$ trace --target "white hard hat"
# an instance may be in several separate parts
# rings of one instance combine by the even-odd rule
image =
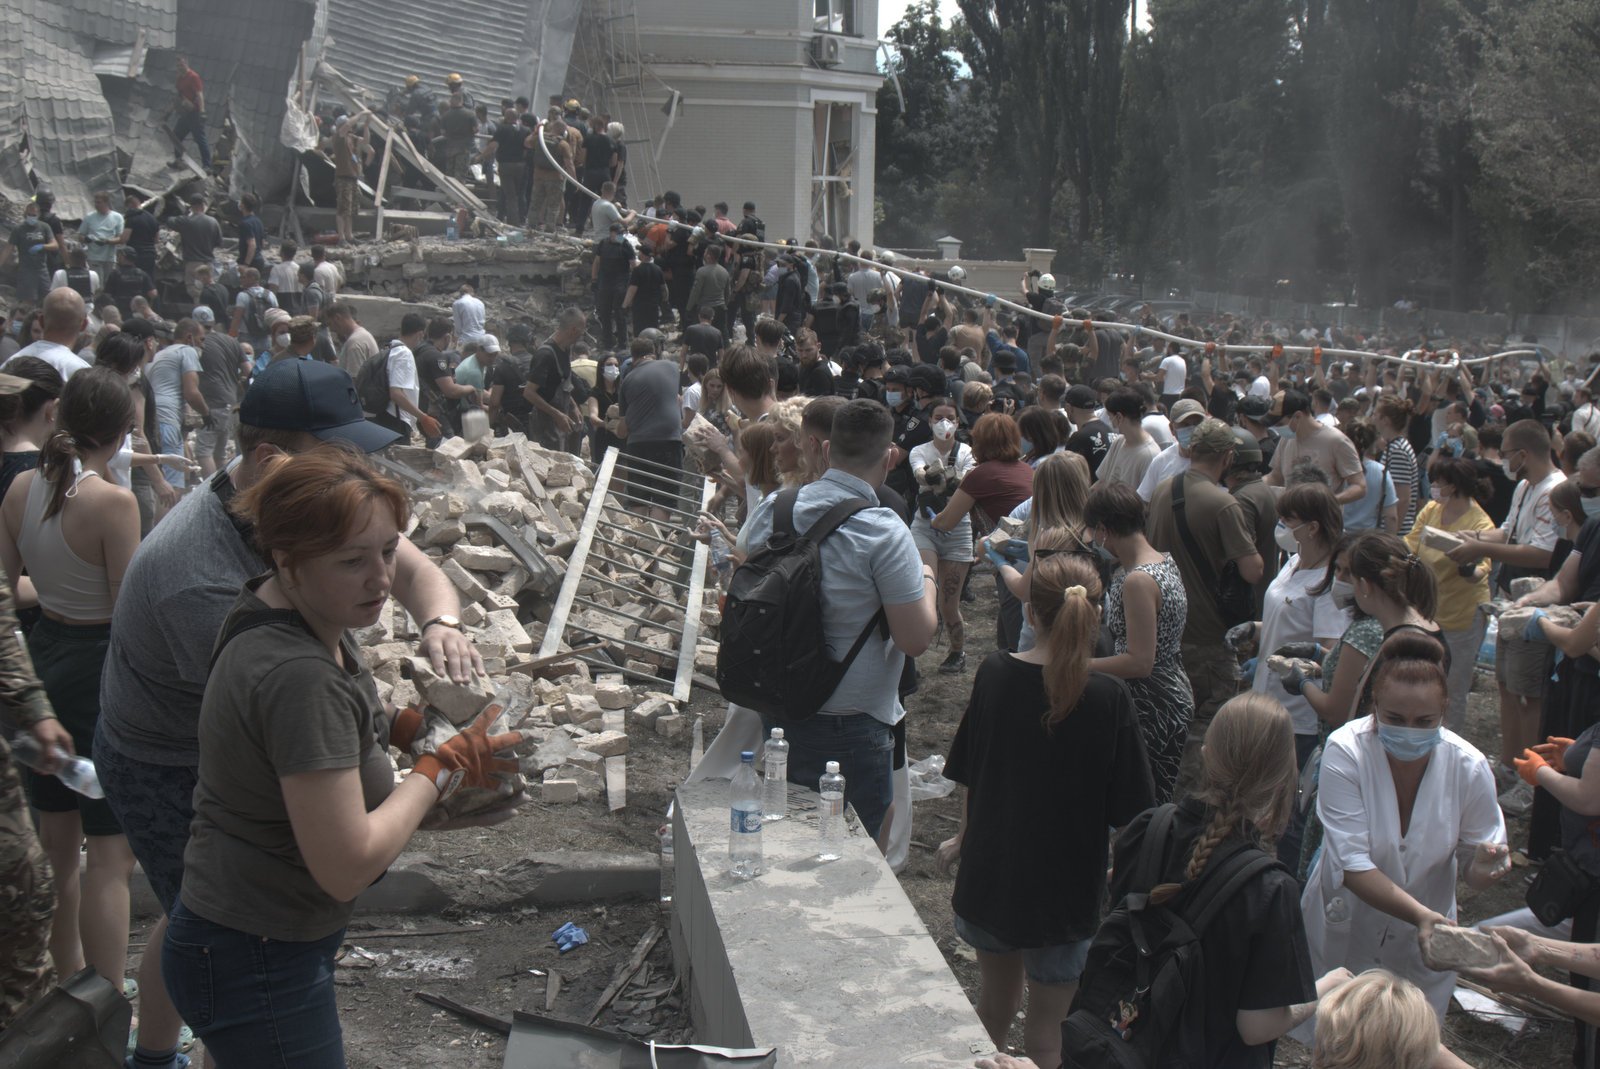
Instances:
[[[966,272],[960,265],[954,265],[948,271],[948,278],[953,282],[962,282],[966,277]]]
[[[1044,290],[1053,291],[1056,287],[1056,281],[1054,275],[1050,273],[1044,273],[1039,277],[1038,284],[1040,289]]]
[[[891,250],[884,249],[879,251],[878,258],[882,263],[891,265],[896,262],[896,254]]]

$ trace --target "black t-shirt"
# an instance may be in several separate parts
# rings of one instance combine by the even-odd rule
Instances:
[[[219,282],[212,282],[201,290],[199,302],[212,310],[218,324],[224,324],[229,322],[232,306],[226,287]]]
[[[37,469],[40,455],[39,449],[0,453],[0,501],[3,501],[5,495],[16,477],[23,472]]]
[[[1315,984],[1301,910],[1299,886],[1288,871],[1275,867],[1253,879],[1223,906],[1204,936],[1204,975],[1196,996],[1203,999],[1205,1065],[1230,1069],[1267,1069],[1271,1064],[1271,1044],[1245,1046],[1239,1037],[1236,1020],[1238,1010],[1272,1009],[1315,1001]],[[1209,822],[1210,815],[1203,805],[1191,799],[1179,804],[1163,861],[1160,882],[1182,882],[1193,844]],[[1130,886],[1143,838],[1155,809],[1136,817],[1117,838],[1110,900],[1117,903],[1130,892],[1147,892],[1150,888]]]
[[[940,350],[949,343],[949,332],[942,324],[930,333],[925,322],[917,326],[915,334],[915,344],[920,363],[937,364]]]
[[[1093,419],[1079,427],[1066,443],[1066,449],[1080,455],[1087,461],[1092,478],[1109,450],[1113,432],[1109,425],[1098,419]]]
[[[1047,730],[1041,722],[1049,707],[1041,667],[996,650],[979,665],[967,708],[950,749],[944,774],[969,788],[968,821],[952,903],[955,914],[1012,946],[1023,949],[1059,945],[1092,937],[1098,926],[1106,886],[1101,864],[1108,848],[1109,828],[1126,824],[1154,803],[1154,788],[1132,698],[1121,679],[1093,672],[1074,711]],[[1020,865],[1027,869],[1027,878],[1018,878]]]
[[[148,295],[155,287],[148,274],[139,268],[131,266],[115,268],[103,282],[106,293],[111,296],[124,316],[130,315],[131,301],[134,297]]]
[[[492,138],[496,145],[495,159],[503,163],[517,164],[524,161],[526,154],[525,142],[530,131],[519,123],[502,123],[497,126]]]
[[[895,427],[893,442],[902,452],[901,463],[888,473],[884,483],[907,500],[915,498],[915,487],[910,466],[910,452],[914,447],[932,441],[932,427],[925,413],[914,405],[904,413],[894,411]],[[899,388],[903,390],[909,389],[903,383]]]
[[[609,175],[616,153],[615,143],[602,130],[585,134],[583,141],[585,152],[584,170],[589,173]]]
[[[663,291],[665,287],[665,276],[661,268],[652,260],[648,262],[641,262],[632,269],[628,283],[637,289],[632,307],[655,308],[661,305]]]
[[[695,322],[686,328],[683,333],[684,342],[690,351],[703,354],[715,364],[722,347],[722,334],[716,327],[706,323]]]
[[[525,353],[505,353],[497,360],[492,371],[486,380],[486,385],[491,389],[495,386],[503,387],[499,410],[510,420],[525,421],[533,406],[523,397],[523,389],[528,380],[530,355]]]
[[[448,354],[440,350],[431,342],[426,341],[418,345],[414,353],[420,396],[420,408],[437,418],[445,414],[445,399],[436,385],[436,380],[441,378],[453,379],[455,363],[460,362],[457,354]]]
[[[1579,555],[1577,578],[1578,595],[1573,602],[1587,602],[1600,601],[1600,516],[1586,520],[1580,529],[1571,552]],[[1600,674],[1600,661],[1586,655],[1576,660],[1575,668],[1591,675]]]
[[[599,261],[598,280],[602,285],[625,285],[630,276],[630,267],[634,253],[631,244],[621,237],[613,238],[609,236],[595,242],[595,253]]]
[[[159,221],[150,211],[140,210],[125,215],[125,227],[131,231],[129,243],[134,250],[145,252],[154,252],[160,229]]]
[[[552,339],[547,339],[531,356],[526,381],[534,385],[536,390],[545,401],[554,404],[562,385],[572,383],[570,353],[556,345]]]
[[[1221,383],[1215,383],[1210,394],[1207,407],[1209,415],[1228,423],[1232,423],[1236,406],[1239,399],[1231,386]]]
[[[800,370],[799,393],[809,397],[833,396],[835,392],[835,379],[826,361],[819,360],[808,368],[801,364]]]
[[[1488,479],[1492,488],[1491,499],[1484,506],[1486,512],[1496,526],[1502,525],[1510,512],[1517,481],[1507,476],[1499,463],[1481,460],[1477,462],[1479,480]]]
[[[910,327],[920,322],[922,318],[921,312],[929,291],[931,284],[927,278],[914,275],[901,276],[899,294],[899,326]]]

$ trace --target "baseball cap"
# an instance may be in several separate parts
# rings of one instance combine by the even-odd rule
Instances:
[[[340,368],[314,360],[284,360],[270,365],[255,376],[241,403],[237,417],[243,425],[261,429],[308,432],[323,441],[345,441],[366,452],[374,452],[400,440],[398,434],[366,419],[352,378]]]
[[[1260,421],[1267,417],[1272,407],[1271,401],[1258,395],[1250,395],[1239,400],[1236,410],[1240,415],[1253,420]]]
[[[209,328],[215,325],[215,315],[213,311],[209,306],[201,305],[194,308],[191,313],[191,317],[198,323]]]
[[[144,340],[157,337],[158,333],[155,324],[139,316],[130,316],[125,319],[120,328],[121,332]]]
[[[1191,398],[1182,398],[1174,404],[1169,414],[1169,421],[1175,425],[1194,417],[1203,417],[1207,414],[1205,408],[1197,401]]]
[[[480,351],[490,353],[499,353],[501,350],[497,339],[494,335],[484,334],[478,340],[478,346]]]
[[[1188,449],[1190,456],[1198,458],[1219,456],[1238,448],[1238,442],[1229,426],[1220,420],[1208,417],[1199,424],[1189,442]]]
[[[746,201],[743,205],[743,210],[752,211],[756,210],[756,204],[752,201]]]
[[[1070,387],[1065,396],[1065,401],[1068,406],[1073,408],[1090,410],[1097,409],[1099,405],[1098,393],[1092,388],[1086,385],[1079,384]]]
[[[1003,373],[1013,373],[1016,369],[1016,360],[1015,353],[1003,350],[993,355],[991,363],[994,368]]]

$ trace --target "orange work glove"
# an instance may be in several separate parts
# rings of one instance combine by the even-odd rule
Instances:
[[[1277,343],[1272,346],[1271,355],[1272,359],[1277,360],[1282,358],[1284,354],[1284,348],[1281,343]]]
[[[1523,780],[1531,786],[1537,786],[1537,773],[1540,768],[1547,767],[1553,767],[1545,758],[1531,749],[1524,749],[1522,758],[1512,760],[1514,767]]]
[[[1055,315],[1052,319],[1052,329],[1058,329],[1062,327],[1064,323],[1064,317],[1061,315]]]
[[[397,711],[391,723],[388,744],[408,753],[424,722],[423,714],[412,705]]]
[[[1215,342],[1207,342],[1204,348],[1204,352],[1208,354],[1216,353],[1216,346]]]
[[[1567,738],[1550,736],[1545,743],[1538,744],[1531,748],[1533,752],[1539,755],[1552,767],[1563,774],[1567,772],[1564,762],[1564,756],[1568,747],[1572,745],[1574,740]]]
[[[1323,353],[1320,345],[1313,347],[1312,354],[1312,358],[1314,366],[1320,366],[1322,362]]]
[[[1094,331],[1092,319],[1086,318],[1082,322],[1082,326],[1085,331]]]
[[[438,438],[442,432],[439,422],[428,414],[423,414],[418,417],[417,426],[425,438]]]
[[[440,744],[431,752],[418,757],[412,772],[425,776],[437,787],[441,802],[462,787],[494,789],[498,786],[495,776],[501,773],[516,773],[519,769],[518,761],[508,758],[497,758],[495,754],[519,744],[524,736],[519,732],[510,732],[496,736],[488,736],[488,729],[503,709],[498,705],[489,705],[470,725]]]

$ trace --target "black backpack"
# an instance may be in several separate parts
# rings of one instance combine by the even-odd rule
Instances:
[[[270,306],[264,298],[260,298],[246,289],[247,304],[243,321],[244,332],[252,338],[264,337],[267,333],[264,317],[266,309]]]
[[[387,364],[389,352],[384,351],[367,358],[358,370],[354,383],[361,403],[365,411],[375,416],[385,413],[392,402]]]
[[[882,608],[867,623],[842,662],[829,659],[823,633],[820,544],[855,513],[877,505],[858,499],[836,504],[800,536],[793,527],[798,488],[780,492],[773,511],[773,532],[766,545],[753,553],[731,578],[723,612],[716,678],[724,698],[770,716],[802,721],[812,716],[828,701],[873,631],[888,628]]]
[[[1198,991],[1204,982],[1203,934],[1221,910],[1241,889],[1267,870],[1283,866],[1257,847],[1236,842],[1212,855],[1200,876],[1165,904],[1152,904],[1149,892],[1159,881],[1177,805],[1160,806],[1150,820],[1138,858],[1132,886],[1147,890],[1128,893],[1102,923],[1090,947],[1080,987],[1062,1030],[1062,1069],[1202,1069],[1204,1065],[1204,1007]]]

